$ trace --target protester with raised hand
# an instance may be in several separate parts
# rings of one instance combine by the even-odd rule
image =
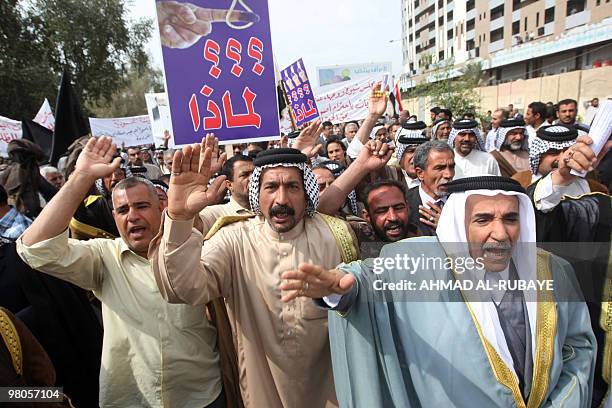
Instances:
[[[345,221],[317,213],[318,187],[305,155],[296,149],[282,148],[263,151],[253,160],[255,168],[249,184],[249,199],[253,215],[234,217],[205,241],[197,215],[211,203],[206,186],[211,175],[210,162],[214,138],[208,136],[202,144],[187,146],[175,154],[170,185],[168,213],[164,216],[162,233],[151,245],[150,253],[153,258],[153,267],[161,293],[169,302],[201,305],[220,298],[224,298],[233,332],[232,344],[237,348],[238,375],[244,406],[249,407],[320,407],[337,405],[331,370],[327,328],[327,312],[317,308],[309,301],[302,299],[289,303],[283,303],[279,277],[285,271],[295,268],[301,262],[311,262],[333,267],[342,261],[357,259],[357,247]],[[309,152],[315,151],[310,141],[321,133],[316,121],[302,137]]]
[[[110,137],[90,138],[77,160],[75,169],[66,183],[17,242],[17,250],[22,259],[32,267],[93,292],[102,302],[104,333],[99,401],[101,406],[194,407],[224,407],[224,402],[216,348],[216,332],[206,319],[201,319],[205,308],[182,305],[171,305],[164,302],[157,288],[147,255],[149,243],[160,228],[161,210],[155,187],[147,180],[132,176],[118,183],[112,191],[113,215],[121,238],[80,241],[69,239],[67,229],[72,216],[96,180],[107,177],[120,167],[120,158],[113,159],[116,149]]]

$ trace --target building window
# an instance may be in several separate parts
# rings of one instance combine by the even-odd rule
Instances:
[[[438,0],[438,8],[443,8],[443,5],[444,1],[442,0]]]
[[[528,31],[527,23],[528,19],[529,18],[525,17],[524,22],[524,30],[527,31]]]
[[[554,21],[555,8],[554,6],[545,10],[544,23],[546,24]]]
[[[417,9],[419,6],[419,0],[415,0],[414,3],[414,9]]]
[[[536,15],[536,26],[539,26],[539,12],[537,12]]]
[[[586,0],[568,0],[567,3],[567,16],[568,16],[584,11],[586,3]]]
[[[503,27],[490,32],[490,42],[493,43],[495,42],[503,39],[503,28]]]
[[[474,29],[475,27],[475,20],[474,18],[468,21],[467,20],[466,27],[466,32],[468,32]]]
[[[466,47],[467,51],[473,50],[475,48],[475,44],[473,38],[472,40],[468,40],[466,43]]]
[[[447,21],[452,21],[453,19],[453,12],[452,10],[448,12],[447,15]]]
[[[438,57],[438,59],[439,61],[444,60],[444,51],[440,51]]]
[[[596,6],[600,6],[601,2],[600,0],[596,0]]]
[[[447,31],[447,39],[450,40],[453,38],[453,29],[451,29]]]
[[[466,11],[470,11],[475,8],[475,0],[468,0],[466,4]]]
[[[516,21],[512,23],[512,35],[516,35],[519,34],[520,30],[520,21]]]
[[[545,32],[544,29],[544,27],[539,27],[538,30],[538,36],[543,36]]]
[[[440,26],[443,25],[443,17],[439,17],[438,21],[438,25]]]
[[[501,5],[491,10],[491,21],[492,21],[504,16],[504,5]]]

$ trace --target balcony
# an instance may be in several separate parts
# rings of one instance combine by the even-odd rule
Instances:
[[[554,34],[555,28],[555,24],[556,23],[552,22],[544,25],[544,34],[542,35],[546,36]]]
[[[473,8],[473,9],[467,12],[466,17],[466,21],[468,21],[476,17],[477,12],[476,8]]]
[[[590,10],[585,10],[575,14],[567,16],[565,22],[565,29],[567,30],[581,25],[588,24],[591,18],[591,14]]]
[[[473,40],[475,37],[475,30],[471,30],[467,32],[466,37],[466,41]]]
[[[495,30],[503,27],[504,25],[504,17],[502,16],[490,22],[490,31],[494,31]]]
[[[489,54],[502,50],[504,47],[504,42],[503,38],[499,40],[489,44],[488,49]]]
[[[489,0],[489,10],[491,10],[501,5],[503,5],[505,4],[505,0]]]
[[[520,20],[520,16],[521,16],[520,10],[514,10],[512,14],[512,22],[515,22]]]

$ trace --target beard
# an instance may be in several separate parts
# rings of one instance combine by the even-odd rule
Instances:
[[[514,151],[514,152],[518,151],[522,149],[522,142],[514,142],[506,144],[506,146],[510,151]]]
[[[385,224],[383,228],[379,228],[375,223],[370,223],[373,229],[378,238],[385,242],[395,242],[407,238],[409,235],[409,229],[408,224],[404,224],[399,221],[392,221]],[[387,231],[395,230],[400,229],[400,234],[396,237],[387,235]]]

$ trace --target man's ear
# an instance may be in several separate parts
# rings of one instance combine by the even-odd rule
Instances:
[[[424,175],[425,171],[419,167],[415,167],[415,172],[417,176],[418,179],[422,182],[424,179]]]
[[[226,179],[224,183],[225,183],[226,188],[231,191],[232,186],[232,182],[230,180]]]
[[[363,219],[370,223],[371,221],[369,213],[367,210],[367,209],[364,208],[362,211],[362,215]]]

